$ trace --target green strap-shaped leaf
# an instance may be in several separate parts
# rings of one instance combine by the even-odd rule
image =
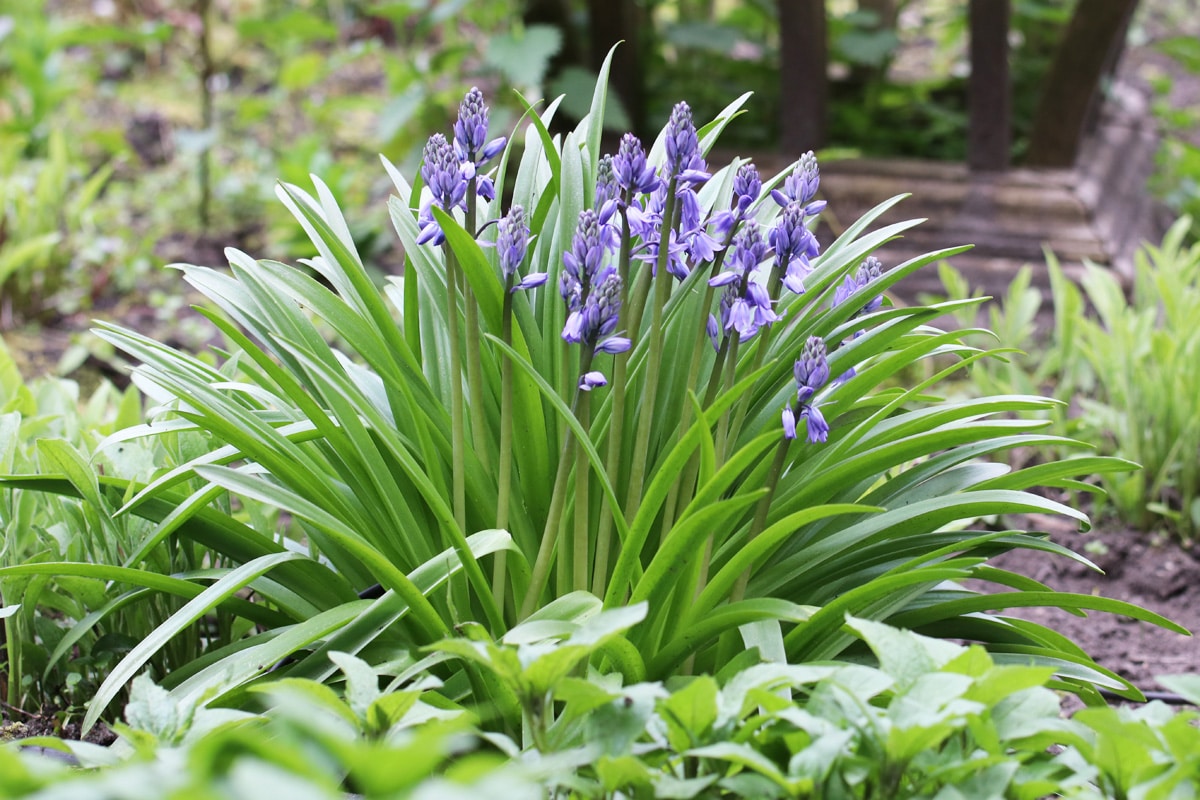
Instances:
[[[289,553],[276,553],[255,559],[234,569],[188,602],[150,635],[137,644],[117,665],[98,689],[89,706],[83,722],[83,731],[90,730],[115,696],[148,660],[172,638],[210,611],[214,606],[230,597],[251,582],[284,562],[302,559],[300,555]]]

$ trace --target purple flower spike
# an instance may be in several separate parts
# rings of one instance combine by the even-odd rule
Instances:
[[[830,372],[827,360],[827,354],[825,342],[819,337],[812,336],[808,339],[802,352],[801,358],[794,363],[794,375],[797,386],[797,398],[799,402],[806,403],[828,381]]]
[[[513,276],[524,260],[528,247],[530,231],[525,212],[522,206],[514,205],[509,212],[499,223],[496,243],[501,269],[506,278]]]
[[[828,382],[830,373],[826,352],[826,345],[822,339],[814,336],[807,340],[800,359],[795,362],[794,375],[797,387],[797,399],[794,404],[789,403],[783,411],[782,420],[785,438],[790,440],[796,438],[796,424],[799,417],[806,421],[808,443],[812,444],[826,442],[831,428],[819,408],[811,402],[816,392]]]
[[[647,164],[645,152],[639,139],[631,133],[626,133],[621,140],[617,154],[612,160],[612,167],[617,185],[627,193],[627,198],[633,195],[653,193],[659,186],[660,182],[653,168]]]
[[[733,194],[734,204],[738,210],[744,213],[760,194],[762,187],[761,179],[754,163],[745,163],[739,167],[733,182]]]
[[[733,182],[731,209],[716,214],[713,218],[713,227],[716,232],[727,236],[733,228],[747,218],[750,207],[757,201],[762,189],[761,179],[756,167],[748,162],[741,165],[738,169]]]
[[[594,205],[598,208],[603,209],[617,199],[620,189],[615,171],[615,160],[612,155],[606,154],[598,161]]]
[[[560,292],[567,302],[570,311],[562,332],[562,338],[569,343],[582,343],[595,347],[600,338],[609,336],[616,329],[622,288],[620,276],[611,265],[603,265],[607,251],[595,212],[589,209],[581,213],[579,225],[571,251],[564,254],[564,269],[560,282]]]
[[[469,162],[477,166],[487,162],[504,149],[507,140],[501,137],[488,141],[489,111],[481,91],[476,87],[472,87],[460,104],[458,119],[454,126],[454,150],[460,161]]]
[[[815,237],[804,225],[805,215],[803,206],[798,201],[788,204],[769,236],[771,244],[775,252],[777,266],[785,270],[784,285],[792,292],[802,294],[805,290],[803,280],[811,270],[810,259],[819,254],[820,250]]]
[[[835,307],[845,302],[856,292],[867,285],[882,274],[882,263],[872,255],[861,263],[853,276],[847,274],[835,293],[832,305]],[[876,295],[867,302],[855,315],[872,313],[880,308],[882,304],[882,295]]]
[[[732,248],[727,261],[731,268],[745,275],[756,269],[766,259],[768,252],[767,243],[763,240],[759,226],[751,219],[735,237],[732,243]]]
[[[699,152],[699,142],[690,107],[686,102],[679,102],[673,109],[665,131],[665,145],[667,157],[667,175],[686,185],[692,185],[704,183],[711,177]]]
[[[604,263],[609,249],[596,211],[590,209],[582,212],[571,250],[563,255],[564,267],[560,281],[560,291],[567,303],[569,312],[561,334],[564,341],[589,347],[592,353],[616,354],[627,351],[632,344],[628,338],[611,335],[616,331],[621,303],[622,281],[616,269]],[[578,386],[580,390],[587,391],[607,383],[600,372],[590,372],[582,377]]]
[[[770,234],[770,242],[775,251],[776,259],[789,261],[806,257],[811,249],[810,240],[814,237],[804,224],[805,216],[803,206],[796,201],[787,206]]]
[[[753,337],[762,326],[771,324],[779,319],[772,306],[772,302],[766,289],[754,279],[754,273],[767,254],[767,248],[758,226],[752,219],[734,237],[726,262],[728,269],[709,280],[709,286],[728,286],[721,305],[723,329],[737,331],[740,341],[745,341]]]
[[[598,216],[594,210],[586,209],[580,214],[576,231],[570,250],[563,255],[564,270],[560,280],[560,292],[569,305],[574,310],[570,300],[572,293],[587,294],[601,269],[607,252],[605,239]]]
[[[797,202],[806,207],[812,200],[819,188],[820,177],[819,168],[816,157],[812,151],[808,151],[799,159],[794,170],[785,180],[782,190],[778,189],[772,190],[771,195],[779,205],[785,207],[791,203]],[[812,211],[808,212],[810,216],[820,212],[824,207],[823,201],[819,206],[815,206]]]
[[[453,149],[442,134],[436,133],[429,138],[423,152],[423,163],[420,171],[428,193],[424,200],[418,219],[420,230],[417,240],[418,244],[432,243],[441,244],[446,238],[430,209],[435,205],[450,214],[454,208],[465,208],[467,180]]]
[[[424,160],[421,169],[421,174],[433,197],[440,207],[447,210],[456,206],[464,200],[466,193],[466,180],[453,149],[442,134],[436,133],[429,138],[423,152]]]
[[[856,281],[860,287],[864,287],[882,275],[882,264],[876,257],[870,256],[859,266],[856,276]],[[876,295],[862,308],[862,313],[871,313],[879,309],[882,305],[882,295]]]
[[[690,168],[692,159],[697,154],[699,143],[690,107],[687,103],[681,101],[674,106],[667,126],[665,146],[671,175],[678,175],[682,170]]]

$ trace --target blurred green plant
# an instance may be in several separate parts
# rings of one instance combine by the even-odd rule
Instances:
[[[1200,394],[1200,333],[1194,324],[1200,311],[1200,243],[1185,245],[1193,220],[1184,216],[1172,226],[1160,246],[1145,245],[1136,255],[1134,281],[1130,300],[1111,272],[1090,264],[1081,282],[1086,300],[1096,310],[1097,318],[1080,320],[1073,352],[1064,349],[1064,359],[1077,355],[1085,359],[1095,377],[1095,392],[1079,400],[1082,407],[1081,430],[1103,450],[1142,464],[1143,470],[1101,479],[1120,517],[1141,530],[1151,530],[1159,521],[1189,544],[1200,529],[1200,417],[1195,400]]]
[[[20,137],[0,137],[0,299],[6,314],[22,319],[34,317],[54,308],[55,295],[73,279],[72,267],[83,267],[75,245],[94,232],[93,207],[111,175],[111,168],[105,167],[91,173],[71,155],[64,132],[55,131],[49,135],[45,159],[25,159],[26,140]]]
[[[1194,223],[1188,234],[1192,241],[1200,239],[1200,145],[1196,142],[1194,133],[1200,123],[1200,111],[1194,106],[1172,104],[1170,97],[1177,80],[1163,72],[1151,81],[1156,97],[1151,107],[1163,138],[1156,156],[1156,169],[1150,184],[1152,190],[1177,214],[1189,217]],[[1156,48],[1174,60],[1193,81],[1200,75],[1200,41],[1193,36],[1177,36],[1158,42]]]
[[[1038,332],[1034,322],[1045,297],[1030,284],[1028,267],[1019,272],[1003,302],[991,310],[991,328],[1002,345],[1013,349],[1002,361],[981,362],[971,369],[971,391],[981,393],[1048,392],[1061,402],[1049,415],[1055,431],[1094,443],[1100,452],[1140,465],[1140,469],[1096,475],[1093,481],[1105,490],[1096,494],[1099,510],[1111,504],[1120,519],[1141,531],[1165,530],[1191,544],[1200,528],[1200,420],[1193,401],[1200,389],[1200,336],[1192,323],[1200,311],[1200,244],[1187,245],[1194,221],[1184,216],[1172,226],[1159,246],[1146,244],[1136,253],[1133,286],[1130,295],[1109,269],[1088,263],[1078,286],[1067,277],[1053,253],[1046,253],[1054,310],[1054,328]],[[964,298],[972,291],[963,276],[945,265],[940,275],[949,298]],[[1055,447],[1040,450],[1045,459],[1069,458],[1069,452]],[[974,324],[969,316],[959,324]]]

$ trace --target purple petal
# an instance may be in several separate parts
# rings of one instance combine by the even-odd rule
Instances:
[[[683,171],[679,174],[677,179],[680,184],[700,185],[708,181],[712,176],[708,173],[700,170],[692,169],[688,169]]]
[[[801,413],[807,419],[808,441],[812,444],[826,442],[830,428],[823,415],[817,407],[813,406],[806,406]]]
[[[562,338],[569,343],[578,343],[582,341],[583,335],[584,317],[580,310],[576,310],[571,312],[566,321],[562,333]]]
[[[605,339],[596,346],[596,352],[601,352],[609,354],[616,354],[625,352],[629,350],[631,346],[631,340],[624,337],[615,336]]]
[[[796,438],[796,420],[793,410],[790,405],[784,408],[782,414],[782,422],[785,438],[789,440]]]
[[[423,226],[416,240],[417,245],[431,243],[437,245],[445,241],[444,235],[439,225],[435,222],[430,222]]]
[[[477,195],[490,202],[495,199],[495,190],[493,181],[488,176],[480,176],[477,185]]]
[[[607,381],[604,375],[597,371],[590,371],[581,377],[578,387],[582,391],[590,391],[594,388],[606,386]]]
[[[708,282],[709,286],[716,287],[727,286],[741,279],[742,276],[736,272],[730,271],[725,271],[712,278]]]
[[[487,143],[484,147],[481,156],[481,163],[489,161],[501,152],[505,148],[507,141],[506,137],[499,137]]]
[[[517,285],[513,287],[513,291],[533,289],[546,283],[548,279],[548,273],[530,273],[523,278]]]
[[[804,294],[806,290],[804,285],[803,278],[797,273],[789,273],[783,280],[783,285],[795,294]]]

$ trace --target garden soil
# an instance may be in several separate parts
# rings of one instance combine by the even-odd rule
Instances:
[[[1017,609],[1006,613],[1039,622],[1069,637],[1103,666],[1124,677],[1143,690],[1162,691],[1155,676],[1200,672],[1200,547],[1184,548],[1177,541],[1121,527],[1118,523],[1099,524],[1092,532],[1079,533],[1071,519],[1046,516],[1031,516],[1015,522],[1014,528],[1048,532],[1055,542],[1087,557],[1098,570],[1069,559],[1029,550],[1010,552],[992,561],[994,565],[1032,578],[1060,591],[1101,596],[1130,602],[1170,619],[1198,635],[1184,636],[1145,622],[1101,612],[1090,612],[1083,618],[1060,610],[1041,608]]]

